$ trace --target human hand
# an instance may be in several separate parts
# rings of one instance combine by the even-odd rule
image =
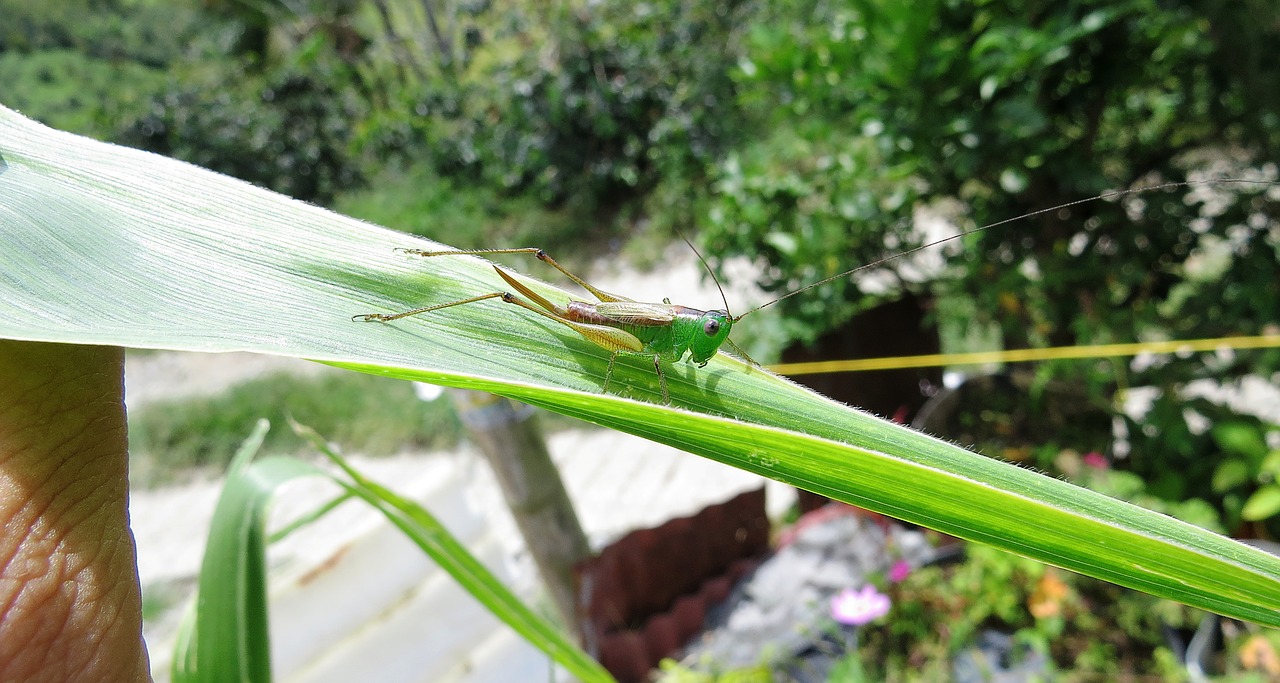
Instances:
[[[123,397],[123,350],[119,348],[0,340],[0,681],[149,681],[148,659],[141,633],[141,600],[134,541],[128,525],[127,433]]]

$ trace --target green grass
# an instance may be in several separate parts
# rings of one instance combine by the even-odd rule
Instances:
[[[408,449],[423,450],[452,448],[459,442],[462,430],[449,400],[423,402],[415,396],[412,383],[352,373],[330,373],[317,377],[302,377],[280,372],[236,386],[221,395],[203,398],[163,401],[148,404],[131,414],[129,424],[135,483],[153,486],[181,478],[181,473],[203,467],[222,472],[246,434],[260,417],[284,425],[286,416],[318,426],[347,452],[381,456]],[[272,430],[263,448],[270,453],[298,453],[308,450],[305,443],[288,430]]]

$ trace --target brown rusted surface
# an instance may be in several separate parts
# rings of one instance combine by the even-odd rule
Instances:
[[[673,655],[700,631],[707,611],[728,597],[734,584],[757,564],[768,549],[769,529],[763,488],[738,495],[725,503],[709,506],[693,516],[673,519],[657,527],[631,532],[576,568],[579,605],[588,650],[622,683],[641,681],[665,657]]]

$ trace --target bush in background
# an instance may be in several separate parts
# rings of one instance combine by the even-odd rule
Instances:
[[[965,211],[942,207],[969,229],[1117,188],[1215,175],[1273,178],[1280,139],[1280,104],[1275,88],[1258,88],[1259,80],[1280,75],[1280,57],[1264,47],[1279,37],[1280,9],[1264,3],[1102,1],[979,3],[940,0],[908,5],[878,0],[845,3],[787,2],[762,7],[754,14],[734,78],[749,132],[717,162],[705,204],[704,236],[716,254],[744,254],[768,263],[766,288],[782,293],[920,242],[910,219],[923,198],[956,198]],[[1091,203],[1036,217],[964,239],[938,282],[899,285],[944,297],[938,316],[949,315],[945,297],[969,301],[978,315],[955,322],[960,330],[997,325],[1006,348],[1257,334],[1274,328],[1280,297],[1272,222],[1277,206],[1262,187],[1218,186]],[[1115,394],[1127,386],[1155,386],[1176,406],[1188,381],[1202,376],[1229,383],[1249,373],[1269,377],[1280,368],[1280,353],[1249,352],[1225,356],[1208,354],[1137,368],[1124,361],[1041,364],[1033,372],[1023,401],[1045,411],[1047,388],[1067,383],[1078,400],[1123,420]],[[1211,438],[1184,438],[1197,429],[1180,408],[1156,411],[1131,425],[1126,465],[1160,483],[1176,474],[1182,487],[1157,486],[1162,493],[1223,501],[1209,486],[1217,452]],[[862,296],[856,279],[847,278],[783,302],[791,338],[810,339],[876,301]],[[1112,431],[1104,419],[1089,434],[1073,433],[1071,446],[1107,449]]]

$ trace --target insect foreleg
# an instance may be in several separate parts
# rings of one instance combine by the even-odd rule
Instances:
[[[733,354],[738,356],[750,365],[756,367],[761,367],[759,363],[752,358],[740,347],[734,343],[731,339],[725,338],[725,342],[733,352]]]

